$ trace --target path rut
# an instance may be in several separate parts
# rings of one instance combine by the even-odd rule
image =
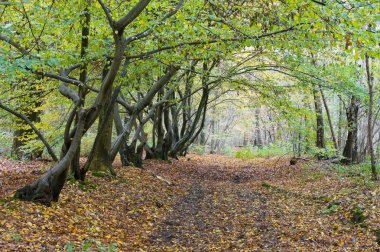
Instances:
[[[164,220],[157,224],[149,240],[152,249],[159,251],[170,250],[170,248],[191,248],[190,251],[227,250],[235,250],[239,252],[239,248],[251,247],[253,251],[269,250],[275,247],[278,235],[270,220],[270,209],[268,205],[268,195],[262,187],[260,183],[262,179],[254,168],[245,167],[240,173],[231,172],[229,167],[220,167],[213,169],[198,166],[196,172],[189,170],[182,173],[180,178],[177,182],[189,186],[186,195],[178,200],[171,208]],[[205,169],[210,170],[209,174],[205,174]]]

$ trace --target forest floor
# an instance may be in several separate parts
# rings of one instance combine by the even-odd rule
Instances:
[[[63,190],[59,202],[47,207],[31,203],[12,200],[11,196],[17,188],[37,178],[41,172],[50,166],[47,162],[19,162],[4,158],[0,160],[0,251],[379,251],[380,235],[380,186],[360,173],[349,168],[335,168],[324,162],[300,161],[294,166],[289,166],[289,158],[283,157],[264,159],[245,160],[214,155],[190,155],[185,158],[168,162],[147,160],[143,169],[124,167],[116,163],[117,179],[89,175],[85,183],[69,181]]]

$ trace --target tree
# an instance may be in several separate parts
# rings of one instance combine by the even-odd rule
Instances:
[[[285,142],[303,135],[309,139],[309,132],[302,134],[291,127],[303,120],[303,129],[311,128],[307,121],[312,116],[301,113],[312,110],[306,101],[310,94],[304,94],[312,87],[334,87],[342,84],[324,70],[313,65],[304,55],[314,54],[325,59],[329,49],[337,47],[349,35],[338,29],[358,25],[348,20],[345,5],[337,2],[326,3],[330,8],[299,0],[286,1],[201,1],[155,2],[148,0],[116,2],[84,1],[41,3],[32,6],[27,3],[7,4],[7,11],[1,15],[9,20],[1,30],[0,39],[6,46],[1,52],[4,56],[0,61],[5,64],[1,71],[8,72],[4,88],[11,90],[21,80],[46,81],[41,95],[58,90],[67,100],[54,101],[58,94],[51,95],[43,102],[28,96],[28,103],[46,108],[36,108],[42,118],[49,109],[49,105],[59,102],[62,110],[70,112],[61,120],[65,125],[57,134],[63,135],[60,161],[47,173],[35,182],[18,190],[15,197],[47,204],[58,199],[70,165],[77,179],[84,179],[89,169],[108,171],[113,174],[112,163],[119,152],[124,164],[141,165],[140,155],[143,149],[147,150],[150,156],[166,159],[186,154],[190,146],[200,135],[206,123],[207,109],[228,90],[248,90],[267,103],[268,107],[278,109],[289,128],[283,128]],[[57,159],[44,134],[51,134],[49,129],[41,132],[38,120],[33,121],[23,109],[8,109],[18,104],[9,99],[3,108],[28,124],[43,142],[53,159]],[[90,154],[84,167],[79,168],[81,139],[88,131],[96,135]],[[316,104],[318,146],[324,146],[322,105],[317,88],[314,93]],[[150,126],[152,143],[147,138],[145,132]],[[263,144],[267,142],[267,131],[262,130]],[[112,140],[113,120],[117,134],[116,138]],[[295,95],[290,95],[297,87],[303,88]],[[335,63],[326,60],[328,68]],[[362,14],[360,7],[354,14]],[[303,108],[298,104],[300,100],[305,104]],[[373,39],[374,35],[368,34],[369,39]],[[344,74],[351,75],[347,68]],[[97,121],[97,128],[92,127]]]
[[[59,87],[62,94],[72,99],[76,105],[71,114],[72,119],[76,113],[78,123],[70,133],[70,126],[74,120],[69,120],[66,125],[65,136],[65,141],[62,158],[52,169],[36,181],[16,191],[15,197],[20,199],[34,201],[49,205],[51,201],[57,201],[66,179],[66,175],[70,164],[78,148],[82,136],[85,130],[91,126],[100,114],[101,109],[107,98],[107,94],[112,87],[114,81],[123,59],[125,49],[127,44],[137,39],[135,36],[125,38],[124,33],[125,28],[135,20],[151,1],[141,0],[135,5],[123,16],[119,20],[114,21],[107,7],[100,0],[99,2],[107,18],[113,34],[113,41],[115,48],[112,62],[107,73],[102,82],[101,86],[94,102],[90,109],[83,109],[79,96],[64,83]],[[82,82],[70,79],[68,75],[70,71],[66,69],[66,71],[61,71],[61,76],[54,76],[58,79],[63,79],[64,81],[76,83],[80,85],[85,85]],[[49,75],[44,72],[36,72],[41,75]]]
[[[373,106],[374,100],[373,102],[374,97],[373,82],[373,78],[371,74],[370,64],[368,55],[366,53],[365,58],[365,64],[367,80],[369,98],[368,119],[368,143],[370,156],[371,164],[371,168],[372,178],[377,181],[377,176],[376,163],[374,150],[373,141]]]
[[[319,148],[325,148],[324,126],[324,125],[322,104],[320,92],[316,89],[315,88],[313,89],[314,105],[316,117],[316,146]]]
[[[343,155],[345,158],[347,162],[356,162],[357,158],[357,139],[358,125],[359,103],[357,97],[353,96],[350,99],[350,103],[346,109],[348,131],[344,149],[343,151]]]

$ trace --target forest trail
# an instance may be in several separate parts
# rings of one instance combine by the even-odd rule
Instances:
[[[199,163],[195,160],[196,164],[175,178],[177,184],[189,184],[188,189],[184,197],[180,198],[174,205],[163,221],[155,227],[155,231],[151,237],[152,248],[158,247],[168,249],[173,247],[192,248],[201,251],[205,249],[210,250],[222,250],[221,244],[226,245],[225,249],[252,248],[269,249],[275,246],[278,235],[268,219],[268,209],[267,196],[262,191],[261,183],[265,178],[269,178],[268,174],[261,174],[252,167],[248,166],[236,171],[230,166],[221,166]],[[248,186],[254,184],[252,188]]]
[[[213,155],[192,155],[170,162],[146,160],[145,169],[126,168],[116,164],[118,175],[116,179],[94,177],[90,176],[85,184],[70,182],[65,188],[60,201],[49,208],[25,202],[13,201],[9,197],[16,188],[37,176],[42,163],[24,164],[9,160],[2,160],[0,179],[0,247],[5,251],[62,251],[74,246],[79,251],[85,251],[85,246],[91,246],[90,252],[96,247],[117,246],[119,251],[195,251],[376,251],[377,247],[375,231],[379,228],[380,204],[379,186],[358,183],[355,177],[343,177],[330,168],[327,163],[299,161],[296,166],[290,166],[288,157],[246,160]],[[363,206],[366,219],[363,224],[356,224],[351,221],[352,209],[359,205]],[[12,165],[13,169],[4,169]]]
[[[314,250],[321,251],[356,249],[363,251],[373,251],[377,246],[373,233],[361,228],[356,229],[349,219],[349,210],[354,203],[349,201],[363,199],[359,190],[358,195],[347,189],[351,186],[358,188],[348,180],[328,175],[322,167],[327,165],[323,163],[310,163],[302,162],[295,166],[289,166],[289,158],[279,157],[267,159],[243,160],[210,155],[201,157],[197,156],[189,158],[185,169],[176,165],[167,168],[148,166],[151,171],[164,177],[170,177],[174,183],[188,188],[184,196],[176,201],[164,218],[155,228],[150,238],[151,245],[150,249],[160,251],[171,250],[178,247],[182,250],[207,251],[287,251],[297,250],[306,251]],[[337,213],[327,214],[330,203],[337,199],[341,205],[337,212],[346,210],[344,218],[335,215]],[[350,197],[346,197],[346,191],[350,191]]]

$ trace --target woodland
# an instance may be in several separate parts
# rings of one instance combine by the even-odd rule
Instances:
[[[380,2],[376,0],[220,0],[174,0],[166,1],[144,0],[27,0],[11,1],[1,0],[0,8],[0,251],[380,251],[380,187],[379,183],[380,129]]]

